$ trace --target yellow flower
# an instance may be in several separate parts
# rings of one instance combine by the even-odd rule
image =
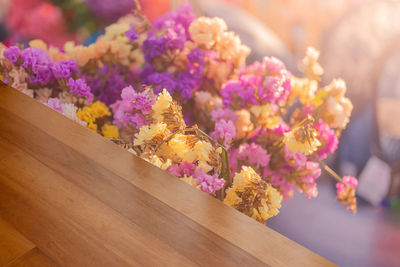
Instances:
[[[162,160],[156,155],[152,155],[149,159],[145,158],[145,160],[162,169],[165,170],[170,166],[171,166],[172,162],[170,159],[167,159],[165,162]]]
[[[88,106],[82,108],[77,111],[77,117],[81,120],[87,123],[87,128],[88,128],[94,131],[97,131],[96,119],[106,116],[112,115],[111,114],[107,106],[103,103],[99,101],[97,101]],[[108,137],[119,138],[114,136],[119,136],[118,131],[115,130],[115,126],[110,128],[111,125],[107,126],[103,126],[102,130],[104,137]],[[104,133],[106,130],[106,134]]]
[[[315,48],[311,47],[307,47],[306,55],[303,59],[303,64],[305,65],[306,69],[306,73],[307,75],[310,79],[319,80],[321,75],[325,72],[324,71],[321,65],[319,64],[318,60],[320,53]]]
[[[256,173],[252,167],[244,166],[243,166],[241,171],[240,173],[236,173],[234,179],[233,188],[237,191],[243,191],[249,184],[258,182],[261,180],[260,176]]]
[[[189,162],[191,162],[194,160],[193,153],[189,153],[191,152],[191,150],[188,144],[187,136],[183,134],[176,134],[168,143],[168,147],[179,157]]]
[[[163,121],[163,117],[162,115],[170,106],[172,102],[172,98],[166,89],[164,89],[162,93],[159,94],[155,102],[152,107],[153,113],[153,117],[155,120],[155,121],[159,122]]]
[[[134,141],[134,145],[137,146],[144,144],[147,141],[151,140],[156,136],[164,134],[166,129],[167,125],[164,123],[159,122],[154,124],[142,126],[140,129],[139,133],[135,134],[136,138]]]
[[[100,118],[106,116],[110,116],[111,114],[108,107],[102,102],[100,101],[96,101],[90,105],[90,111],[93,116],[95,119]]]
[[[85,107],[83,108],[78,110],[77,113],[77,117],[81,120],[87,122],[88,124],[92,124],[94,123],[96,118],[93,115],[91,111],[90,107]]]
[[[239,204],[242,200],[236,193],[234,189],[235,188],[230,188],[226,190],[226,196],[224,200],[224,203],[228,205],[233,207],[234,206]]]
[[[213,167],[209,165],[206,161],[198,161],[198,168],[202,168],[205,172],[206,173],[212,170],[213,168]]]
[[[46,51],[47,51],[47,44],[43,41],[39,39],[34,39],[29,42],[29,46],[32,47],[38,48],[43,50]]]
[[[310,127],[306,126],[302,126],[297,129],[293,129],[292,131],[285,133],[283,141],[287,148],[294,153],[298,153],[299,152],[305,155],[311,155],[315,151],[316,151],[321,144],[317,137],[317,131]]]
[[[197,141],[193,148],[197,156],[197,159],[201,161],[208,161],[210,160],[209,155],[213,149],[211,143],[204,141]]]
[[[257,106],[259,105],[254,105],[250,107],[250,112],[254,115],[256,119],[258,124],[270,129],[273,129],[277,127],[282,119],[280,118],[282,117],[274,115],[274,112],[272,108],[269,104],[265,104],[267,105]]]
[[[282,197],[278,191],[271,185],[262,180],[258,174],[250,167],[243,166],[241,172],[235,174],[232,187],[226,190],[226,195],[224,201],[224,203],[255,219],[260,222],[264,222],[269,218],[278,214],[281,206]]]
[[[267,190],[267,194],[269,197],[269,201],[267,204],[269,209],[268,214],[269,217],[276,216],[279,212],[279,208],[281,208],[282,196],[277,189],[272,186],[273,185],[268,184]]]
[[[310,79],[306,78],[299,78],[292,76],[291,81],[291,91],[289,95],[289,103],[293,103],[297,97],[299,97],[298,98],[302,104],[307,104],[311,102],[315,97],[318,89],[318,82],[315,80]]]
[[[117,139],[119,138],[119,131],[117,126],[109,124],[104,124],[101,130],[104,137],[108,138],[112,138]]]
[[[95,122],[90,122],[88,123],[87,124],[87,128],[88,128],[93,131],[96,132],[97,132],[98,127],[97,124],[93,123]]]

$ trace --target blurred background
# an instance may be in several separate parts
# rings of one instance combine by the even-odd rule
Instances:
[[[217,16],[224,18],[230,30],[235,31],[252,50],[248,63],[267,55],[279,57],[295,75],[299,75],[298,68],[307,46],[313,46],[321,51],[320,61],[325,70],[323,81],[326,85],[332,78],[341,77],[347,82],[348,94],[354,105],[351,122],[343,133],[338,151],[328,162],[340,175],[352,175],[359,178],[359,211],[355,216],[336,203],[334,182],[322,175],[319,182],[319,197],[309,200],[303,195],[298,194],[284,205],[279,216],[268,220],[268,226],[341,266],[400,266],[400,26],[400,0],[191,0],[196,15]],[[129,12],[134,5],[134,0],[0,0],[0,40],[7,45],[17,42],[24,43],[37,38],[59,47],[66,41],[72,40],[88,44],[94,41],[104,27]],[[184,1],[174,0],[139,0],[144,11],[151,21],[174,8]]]

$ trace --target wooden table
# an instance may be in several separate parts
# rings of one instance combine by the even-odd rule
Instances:
[[[13,89],[1,85],[0,92],[0,266],[135,266],[139,265],[154,266],[328,266],[332,263],[268,228],[133,155],[108,140],[81,126],[43,105]]]

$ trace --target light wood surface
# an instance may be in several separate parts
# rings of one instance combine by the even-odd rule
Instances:
[[[124,150],[106,139],[77,124],[45,106],[13,89],[2,86],[0,90],[0,266],[197,266],[328,266],[333,264],[323,258],[231,208]]]

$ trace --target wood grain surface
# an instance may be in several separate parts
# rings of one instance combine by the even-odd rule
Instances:
[[[106,139],[64,117],[60,114],[13,89],[2,85],[0,89],[0,266],[299,266],[328,266],[334,264],[268,228],[124,150]]]

